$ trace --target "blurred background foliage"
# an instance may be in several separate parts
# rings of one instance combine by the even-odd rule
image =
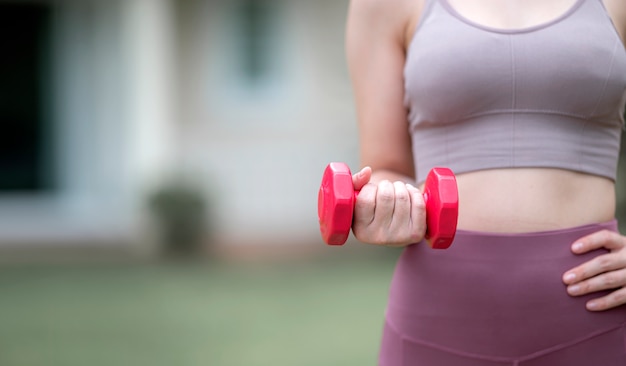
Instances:
[[[147,197],[149,210],[154,221],[154,231],[157,235],[157,244],[162,255],[180,257],[194,257],[203,256],[206,243],[211,241],[211,230],[209,226],[212,222],[210,216],[210,198],[205,196],[200,188],[189,182],[185,182],[178,178],[166,182]]]

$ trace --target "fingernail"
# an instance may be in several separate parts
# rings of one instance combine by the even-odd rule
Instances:
[[[583,245],[583,244],[579,242],[572,244],[572,249],[575,251],[580,251],[582,249]]]
[[[591,301],[587,303],[586,306],[588,310],[595,310],[599,309],[600,303],[596,301]]]
[[[564,280],[567,282],[570,282],[574,280],[575,280],[576,276],[575,273],[568,273],[564,276]]]
[[[575,295],[579,293],[580,291],[580,286],[578,285],[572,285],[567,288],[568,293]]]

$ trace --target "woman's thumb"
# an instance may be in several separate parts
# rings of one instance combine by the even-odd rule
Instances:
[[[372,173],[372,169],[369,167],[365,167],[352,176],[353,185],[355,190],[361,190],[363,186],[365,186],[370,180]]]

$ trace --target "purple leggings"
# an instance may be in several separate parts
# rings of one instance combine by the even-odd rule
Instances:
[[[573,255],[570,250],[571,243],[583,236],[604,229],[617,231],[617,221],[584,226],[570,229],[524,234],[499,234],[465,231],[459,231],[451,248],[447,250],[433,250],[423,243],[413,245],[405,249],[398,262],[391,285],[379,361],[380,366],[596,366],[626,366],[626,305],[604,312],[593,313],[585,309],[585,302],[608,292],[603,292],[581,297],[570,297],[562,280],[563,272],[607,251],[601,250],[583,255]]]

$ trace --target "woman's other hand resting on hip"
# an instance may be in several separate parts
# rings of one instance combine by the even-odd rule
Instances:
[[[567,292],[573,296],[579,296],[605,290],[614,290],[609,294],[589,301],[586,305],[588,310],[593,311],[607,310],[621,305],[626,304],[626,237],[611,231],[600,231],[577,240],[571,247],[573,254],[583,254],[598,249],[607,249],[608,253],[600,255],[589,261],[565,273],[563,277],[564,284],[568,285]]]

